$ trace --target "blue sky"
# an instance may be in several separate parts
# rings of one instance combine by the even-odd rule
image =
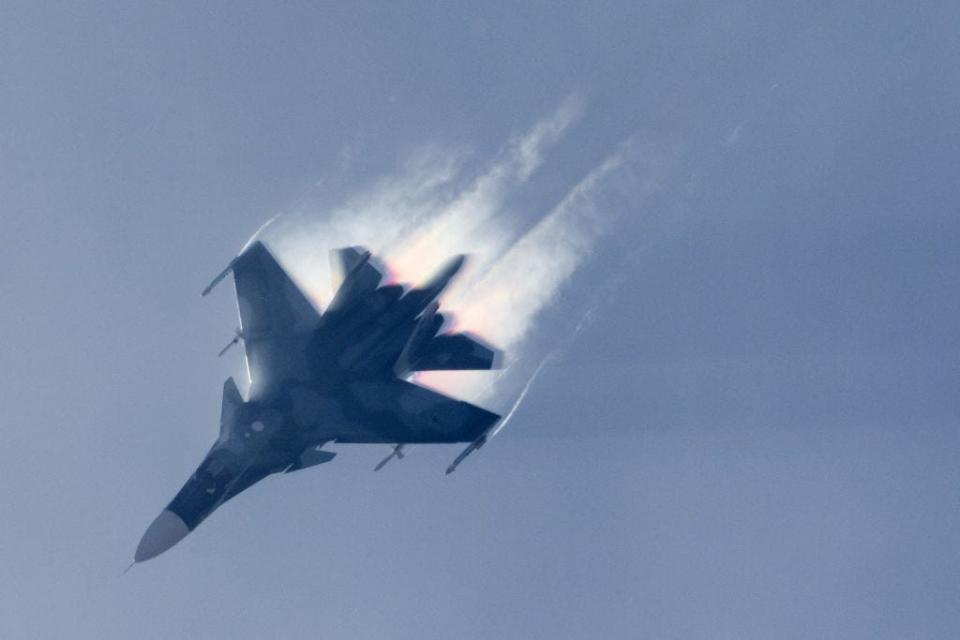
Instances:
[[[0,637],[135,637],[532,638],[951,638],[960,630],[958,325],[960,260],[960,86],[952,62],[960,57],[955,3],[661,2],[559,6],[548,3],[274,5],[249,3],[71,4],[9,2],[0,7],[0,300],[0,394],[4,400],[0,463]],[[221,510],[172,551],[121,576],[144,529],[190,474],[215,436],[222,381],[242,370],[238,355],[215,358],[238,322],[230,286],[201,301],[199,292],[263,223],[277,216],[267,238],[322,303],[326,249],[343,238],[372,245],[397,258],[440,220],[453,221],[432,245],[438,256],[468,246],[493,277],[480,310],[508,301],[487,331],[510,344],[511,367],[492,392],[464,385],[499,410],[510,403],[535,365],[551,355],[509,427],[449,478],[442,474],[457,448],[417,446],[402,463],[371,473],[385,449],[342,445],[333,464],[262,483]],[[462,321],[479,323],[483,315],[465,301]]]

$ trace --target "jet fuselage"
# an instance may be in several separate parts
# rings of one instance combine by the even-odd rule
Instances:
[[[172,547],[225,502],[271,474],[294,471],[330,461],[336,454],[321,449],[327,442],[388,443],[470,442],[500,417],[465,402],[456,401],[402,380],[422,362],[421,368],[491,368],[494,352],[464,335],[451,335],[428,349],[444,321],[432,303],[464,263],[459,256],[423,287],[406,292],[398,285],[379,286],[380,274],[367,263],[369,255],[349,254],[353,261],[325,314],[317,314],[261,243],[255,243],[232,262],[242,325],[238,337],[243,341],[250,384],[245,401],[231,378],[224,385],[219,436],[192,476],[146,531],[136,551],[135,562],[146,560]]]

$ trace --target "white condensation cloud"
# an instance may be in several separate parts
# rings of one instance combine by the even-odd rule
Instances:
[[[278,219],[265,233],[266,238],[317,305],[322,307],[331,297],[330,283],[329,250],[346,246],[365,245],[380,256],[385,249],[398,243],[404,233],[433,218],[446,206],[453,183],[461,175],[466,154],[459,150],[431,149],[416,154],[396,175],[383,177],[352,196],[331,211],[318,211],[316,206],[305,206]]]
[[[655,187],[655,179],[638,184],[636,172],[651,173],[650,157],[642,157],[632,139],[625,142],[577,182],[531,227],[505,210],[505,204],[549,158],[549,153],[584,111],[583,101],[573,96],[524,133],[509,140],[483,173],[462,187],[467,155],[461,151],[437,148],[420,153],[395,175],[383,177],[327,213],[306,208],[279,218],[263,235],[320,308],[330,297],[329,249],[351,245],[366,245],[387,265],[391,281],[420,284],[454,254],[468,253],[472,258],[442,300],[442,311],[454,320],[445,330],[471,331],[504,351],[508,368],[524,359],[524,343],[542,312],[556,299],[558,292],[595,250],[602,237],[611,230],[619,214],[606,200],[611,193],[631,189],[630,201]],[[417,381],[459,397],[496,406],[510,399],[498,388],[513,377],[491,372],[440,372],[418,374]]]
[[[477,274],[508,245],[515,232],[508,222],[493,219],[502,211],[505,199],[540,167],[547,152],[583,112],[583,101],[576,96],[566,100],[552,113],[523,134],[509,141],[484,173],[458,192],[453,187],[463,173],[466,155],[463,151],[436,148],[418,153],[397,175],[381,178],[330,212],[315,211],[308,207],[279,219],[265,234],[269,242],[298,276],[298,280],[319,306],[331,298],[328,250],[349,245],[365,245],[388,264],[393,279],[411,283],[422,282],[453,254],[468,253],[474,257],[460,278],[460,284]]]
[[[515,365],[524,354],[524,342],[534,328],[538,317],[556,298],[559,291],[592,254],[603,237],[616,224],[617,212],[609,210],[601,203],[610,193],[628,184],[636,189],[630,200],[641,197],[656,187],[656,180],[635,181],[631,174],[637,153],[633,141],[627,141],[570,189],[560,202],[532,228],[520,237],[467,289],[461,289],[447,302],[456,315],[455,329],[474,332],[504,350],[507,369]],[[491,379],[487,372],[438,372],[421,374],[417,380],[437,389],[477,401],[497,400],[497,380],[505,380],[501,376]]]
[[[480,273],[508,246],[515,232],[511,224],[496,217],[502,212],[505,199],[528,179],[542,165],[545,153],[555,144],[584,111],[581,98],[571,97],[564,101],[551,115],[539,122],[523,135],[511,140],[502,151],[489,170],[441,211],[387,250],[384,257],[399,273],[415,282],[425,279],[453,253],[468,253],[474,257],[465,274],[461,274],[458,286]]]
[[[458,324],[477,331],[505,348],[512,348],[525,336],[535,315],[553,298],[558,287],[566,281],[589,254],[606,227],[609,218],[597,208],[594,197],[615,170],[622,166],[625,154],[622,149],[605,160],[569,191],[558,205],[513,244],[471,287],[451,299],[451,305],[458,309]]]

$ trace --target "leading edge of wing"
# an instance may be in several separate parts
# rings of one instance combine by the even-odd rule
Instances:
[[[242,331],[245,338],[262,338],[309,331],[318,323],[320,315],[318,311],[265,245],[258,240],[245,249],[231,264],[234,277]]]
[[[447,396],[422,386],[399,379],[386,381],[355,381],[347,384],[347,391],[352,395],[364,416],[358,423],[356,429],[338,436],[337,441],[347,443],[457,443],[472,442],[494,425],[502,416],[473,404]]]

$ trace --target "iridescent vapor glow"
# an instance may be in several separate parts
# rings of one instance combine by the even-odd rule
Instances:
[[[613,215],[598,205],[598,197],[628,181],[633,185],[639,151],[633,140],[626,140],[569,188],[564,196],[531,227],[524,229],[519,218],[505,210],[505,203],[546,163],[550,151],[584,112],[583,101],[573,96],[521,135],[510,139],[480,175],[462,187],[465,154],[455,149],[434,149],[419,154],[395,175],[383,177],[325,214],[306,209],[281,217],[263,233],[320,308],[331,297],[328,249],[351,245],[365,245],[389,267],[389,279],[406,284],[422,283],[455,253],[471,254],[466,266],[441,300],[444,315],[453,317],[444,330],[471,331],[504,351],[507,369],[519,362],[526,340],[538,316],[555,298],[558,291],[591,255],[601,237],[610,230]],[[471,401],[496,404],[503,396],[497,389],[511,377],[499,372],[433,372],[417,374],[417,382]],[[657,183],[652,178],[637,191],[650,191]]]

